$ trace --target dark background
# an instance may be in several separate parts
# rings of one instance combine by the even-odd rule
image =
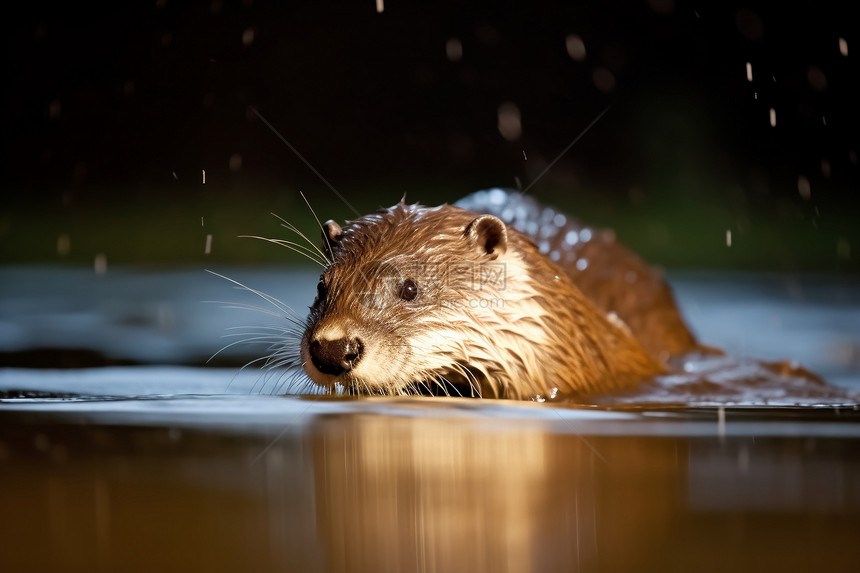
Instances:
[[[321,218],[345,219],[355,215],[250,109],[256,109],[361,213],[407,198],[429,204],[452,200],[478,188],[527,186],[608,106],[608,113],[528,191],[592,223],[615,227],[620,237],[655,262],[670,266],[857,272],[860,267],[858,117],[857,27],[845,2],[689,2],[681,0],[574,2],[413,2],[388,0],[381,14],[373,2],[151,1],[102,3],[34,2],[18,5],[4,19],[5,60],[2,111],[3,170],[0,262],[65,261],[88,264],[100,253],[111,263],[193,264],[210,259],[247,263],[293,261],[284,249],[236,239],[241,233],[287,236],[269,212],[280,214],[316,237],[315,225],[297,191],[303,191]],[[520,111],[522,134],[513,141],[498,130],[499,108],[510,102]],[[579,62],[568,53],[566,39],[574,33],[583,39],[587,57]],[[462,59],[450,58],[445,47],[460,41]],[[207,234],[213,234],[212,254],[203,254]],[[746,80],[746,62],[752,63],[753,81]]]

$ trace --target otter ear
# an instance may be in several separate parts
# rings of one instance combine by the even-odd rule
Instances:
[[[482,215],[471,221],[464,231],[464,236],[474,245],[482,250],[485,254],[489,254],[497,256],[502,255],[507,251],[507,232],[505,224],[497,217],[490,215]]]
[[[329,220],[323,225],[322,232],[322,242],[326,250],[330,250],[330,247],[341,239],[343,232],[339,224],[333,220]]]

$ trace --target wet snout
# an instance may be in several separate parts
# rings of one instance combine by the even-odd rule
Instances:
[[[332,340],[321,338],[315,338],[310,343],[308,348],[312,363],[320,372],[336,376],[353,369],[361,359],[364,346],[359,338],[340,338]]]

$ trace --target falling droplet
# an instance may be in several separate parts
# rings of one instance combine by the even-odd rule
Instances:
[[[654,12],[665,15],[670,14],[674,11],[675,7],[674,0],[649,0],[648,4]]]
[[[609,93],[614,90],[616,83],[615,77],[610,71],[605,68],[600,67],[595,69],[592,75],[592,80],[597,89],[604,93]]]
[[[726,246],[730,248],[732,245],[732,232],[729,228],[726,231]]]
[[[577,34],[570,34],[566,36],[565,42],[568,55],[575,61],[583,61],[587,58],[586,49],[583,39]]]
[[[798,179],[797,185],[798,191],[801,197],[806,200],[810,199],[811,195],[811,186],[809,181],[807,177],[800,175]]]
[[[376,0],[376,8],[378,13],[382,13],[384,10],[384,0]]]
[[[751,82],[753,81],[752,66],[750,62],[746,62],[746,76],[748,81]]]
[[[769,112],[769,116],[771,128],[776,126],[776,112],[774,108],[770,108]]]
[[[107,273],[107,259],[105,254],[101,253],[97,254],[94,260],[94,270],[96,274],[101,276]]]
[[[462,43],[458,38],[450,38],[446,43],[446,55],[450,62],[459,62],[462,58],[463,54],[463,50]]]
[[[807,78],[808,82],[813,89],[817,91],[825,91],[827,88],[827,80],[825,75],[821,69],[816,66],[810,66],[807,71]]]
[[[839,50],[842,56],[848,57],[848,48],[847,41],[843,38],[840,37],[838,41],[839,43]]]
[[[204,251],[204,254],[207,255],[211,254],[212,240],[212,234],[207,234],[206,239]]]
[[[498,129],[501,135],[508,141],[516,141],[521,135],[522,131],[520,111],[516,105],[510,102],[505,102],[498,107]]]
[[[69,254],[70,250],[70,238],[68,234],[63,233],[58,236],[57,243],[57,252],[59,256],[65,256]]]

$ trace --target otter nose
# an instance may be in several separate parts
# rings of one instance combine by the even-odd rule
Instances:
[[[315,339],[309,344],[309,351],[313,364],[319,371],[336,376],[353,369],[362,357],[363,345],[360,339],[350,339],[342,338],[337,340]]]

